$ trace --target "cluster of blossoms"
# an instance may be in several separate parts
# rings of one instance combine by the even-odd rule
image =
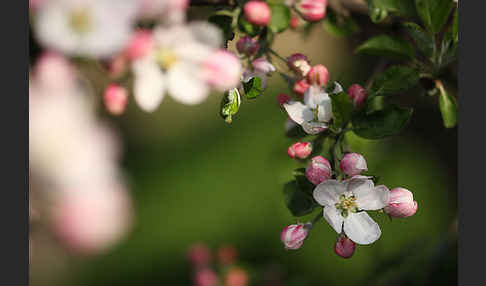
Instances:
[[[314,156],[305,171],[305,176],[315,186],[313,192],[313,200],[323,207],[323,217],[339,235],[334,248],[336,254],[346,259],[353,255],[356,244],[366,245],[375,242],[381,235],[381,228],[365,211],[383,211],[391,217],[404,218],[414,215],[417,210],[417,203],[413,198],[413,194],[405,188],[397,188],[390,190],[384,185],[375,186],[372,177],[361,175],[361,173],[368,170],[366,162],[363,156],[357,153],[346,153],[338,165],[342,176],[336,177],[328,160],[321,156]],[[287,226],[282,230],[281,239],[287,249],[299,249],[307,237],[315,222],[309,222],[305,224],[301,223]],[[293,158],[306,159],[310,154],[313,148],[306,142],[299,142],[289,147],[288,154]]]
[[[244,286],[249,285],[249,273],[244,269],[238,265],[238,251],[233,245],[222,245],[217,251],[217,263],[214,263],[211,251],[205,244],[198,243],[191,246],[188,251],[187,256],[193,270],[193,282],[195,286],[215,286],[219,285],[234,286]]]
[[[118,139],[113,129],[96,117],[95,107],[90,100],[91,93],[85,86],[81,85],[74,69],[64,57],[54,53],[47,53],[41,56],[30,75],[29,90],[29,170],[31,181],[31,193],[36,197],[42,197],[41,204],[31,204],[33,222],[44,219],[59,240],[67,249],[76,253],[89,254],[104,251],[123,237],[131,227],[132,215],[132,203],[122,179],[119,163],[121,153]]]

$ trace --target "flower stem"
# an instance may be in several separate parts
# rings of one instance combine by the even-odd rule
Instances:
[[[277,52],[270,48],[268,48],[268,50],[271,54],[275,56],[279,59],[286,63],[287,63],[287,60],[278,54]]]

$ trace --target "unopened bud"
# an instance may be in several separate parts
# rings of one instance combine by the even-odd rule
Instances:
[[[291,98],[289,95],[285,94],[279,94],[277,97],[277,101],[279,105],[283,105],[283,104],[288,102],[292,99]]]
[[[290,56],[287,60],[288,67],[299,76],[304,78],[311,69],[311,67],[306,56],[300,53],[295,53]]]
[[[231,89],[237,86],[240,81],[242,70],[241,64],[237,57],[232,53],[228,51],[224,50],[218,50],[209,56],[204,62],[204,76],[206,80],[210,85],[219,90],[224,91]]]
[[[227,273],[225,277],[225,284],[223,285],[230,286],[244,286],[248,285],[248,279],[249,281],[248,273],[244,270],[240,268],[236,267],[230,269]]]
[[[366,161],[362,155],[357,153],[347,153],[343,158],[340,163],[340,168],[342,172],[349,176],[354,176],[358,175],[362,172],[368,170],[367,167]]]
[[[239,53],[247,56],[251,56],[256,54],[258,52],[259,46],[258,42],[254,39],[248,36],[243,36],[245,37],[240,38],[237,43],[236,46]]]
[[[306,169],[306,171],[305,171],[307,179],[315,185],[317,185],[331,177],[331,166],[328,160],[321,156],[316,156],[312,158],[311,163]]]
[[[205,245],[201,243],[198,243],[191,246],[187,254],[187,256],[192,265],[196,267],[204,267],[208,265],[211,261],[211,254],[209,248]]]
[[[198,270],[195,275],[194,280],[195,285],[198,286],[217,286],[218,284],[218,277],[217,273],[213,270],[208,268],[203,268],[205,269]]]
[[[125,88],[116,84],[111,84],[106,88],[103,99],[104,104],[108,112],[114,115],[119,115],[124,113],[128,101],[128,97],[127,92]]]
[[[150,30],[141,29],[141,30],[136,31],[132,37],[131,41],[129,42],[128,46],[125,50],[125,54],[127,58],[131,60],[135,60],[143,57],[149,53],[153,48],[155,44],[152,33]]]
[[[340,235],[337,240],[334,246],[334,250],[337,255],[343,258],[350,258],[354,254],[355,248],[355,243],[344,235]]]
[[[236,248],[234,246],[230,245],[226,245],[219,248],[217,253],[219,262],[224,265],[229,265],[235,263],[236,260],[238,256],[238,252]]]
[[[347,92],[349,96],[355,107],[361,107],[365,101],[367,97],[367,95],[366,91],[361,85],[357,84],[353,84],[348,88]]]
[[[271,18],[271,11],[267,3],[262,1],[248,1],[244,6],[244,15],[246,19],[249,22],[255,25],[264,26],[268,24]]]
[[[300,17],[294,16],[292,16],[290,20],[290,24],[289,24],[291,29],[296,29],[300,28],[303,24],[303,22]]]
[[[297,10],[302,16],[303,19],[310,22],[317,21],[318,21],[325,17],[327,5],[327,0],[301,0],[295,6]]]
[[[402,218],[408,217],[414,215],[418,208],[417,202],[413,200],[413,194],[408,190],[404,188],[395,188],[390,191],[390,199],[388,205],[384,208],[386,213],[393,217]]]
[[[303,96],[308,88],[310,87],[309,82],[308,84],[307,79],[302,79],[298,81],[294,84],[293,90],[296,94],[301,95]]]
[[[285,249],[289,249],[294,250],[298,249],[302,246],[304,241],[308,235],[309,229],[308,225],[307,225],[300,223],[299,224],[295,224],[287,226],[282,230],[280,238],[283,243],[285,247]]]
[[[267,74],[267,73],[272,72],[276,70],[274,66],[264,57],[260,57],[252,61],[252,65],[254,69],[258,72],[264,73]]]
[[[297,142],[290,146],[287,151],[289,157],[294,158],[304,159],[308,157],[311,154],[312,150],[312,144],[308,142]]]
[[[326,85],[329,79],[329,73],[327,69],[324,65],[319,64],[312,67],[307,74],[307,80],[309,84],[314,85],[322,86]]]

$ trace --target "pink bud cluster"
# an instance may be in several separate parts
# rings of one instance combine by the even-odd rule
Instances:
[[[301,247],[309,232],[310,224],[306,224],[298,223],[300,224],[295,224],[287,226],[282,230],[280,237],[281,240],[287,250],[295,250]]]
[[[110,84],[106,89],[104,94],[103,101],[106,108],[108,112],[114,115],[119,115],[124,113],[128,100],[127,90],[123,87],[119,85],[115,84]]]
[[[297,77],[297,81],[295,83],[293,87],[293,92],[299,95],[304,95],[305,91],[312,85],[323,87],[328,83],[329,79],[329,73],[327,69],[324,65],[320,64],[313,66],[311,66],[306,56],[300,53],[295,53],[287,58],[287,63],[288,67],[292,70]]]
[[[367,98],[367,93],[365,88],[358,84],[353,84],[348,88],[347,92],[349,96],[355,107],[359,108],[363,106],[364,103]]]

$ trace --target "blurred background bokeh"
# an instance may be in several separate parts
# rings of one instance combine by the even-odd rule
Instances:
[[[418,213],[407,219],[389,219],[383,215],[374,217],[381,226],[383,234],[375,244],[358,247],[352,259],[342,259],[332,252],[337,233],[322,220],[315,227],[301,249],[286,252],[279,238],[281,229],[288,224],[307,221],[315,216],[318,211],[304,218],[294,218],[285,206],[282,192],[284,184],[291,179],[293,169],[301,166],[286,155],[286,148],[295,141],[284,136],[284,124],[287,118],[276,102],[276,95],[289,92],[281,78],[275,73],[263,95],[254,101],[245,100],[230,126],[218,115],[222,94],[215,93],[200,106],[184,106],[167,97],[155,113],[144,113],[131,101],[125,114],[115,117],[107,115],[100,104],[99,111],[121,134],[123,145],[123,170],[128,179],[135,210],[135,227],[124,239],[106,253],[88,257],[70,255],[57,245],[55,239],[32,226],[31,232],[38,232],[33,243],[34,251],[30,266],[30,280],[32,286],[83,285],[193,285],[191,267],[187,257],[188,248],[195,243],[203,243],[215,252],[222,245],[232,245],[239,251],[238,265],[249,273],[251,285],[455,285],[457,276],[457,131],[443,128],[436,99],[416,94],[403,94],[399,101],[415,108],[413,119],[401,135],[388,140],[372,141],[361,139],[349,133],[347,138],[355,152],[363,153],[368,163],[369,173],[380,175],[380,182],[391,188],[404,187],[412,191],[419,206]],[[296,52],[306,53],[313,64],[322,63],[328,67],[332,79],[338,80],[346,87],[355,82],[364,83],[379,59],[353,55],[353,48],[362,38],[334,38],[317,26],[307,38],[288,30],[277,38],[274,48],[284,57]],[[33,38],[31,42],[31,62],[35,61],[39,51]],[[265,275],[279,278],[273,284],[263,283]]]

